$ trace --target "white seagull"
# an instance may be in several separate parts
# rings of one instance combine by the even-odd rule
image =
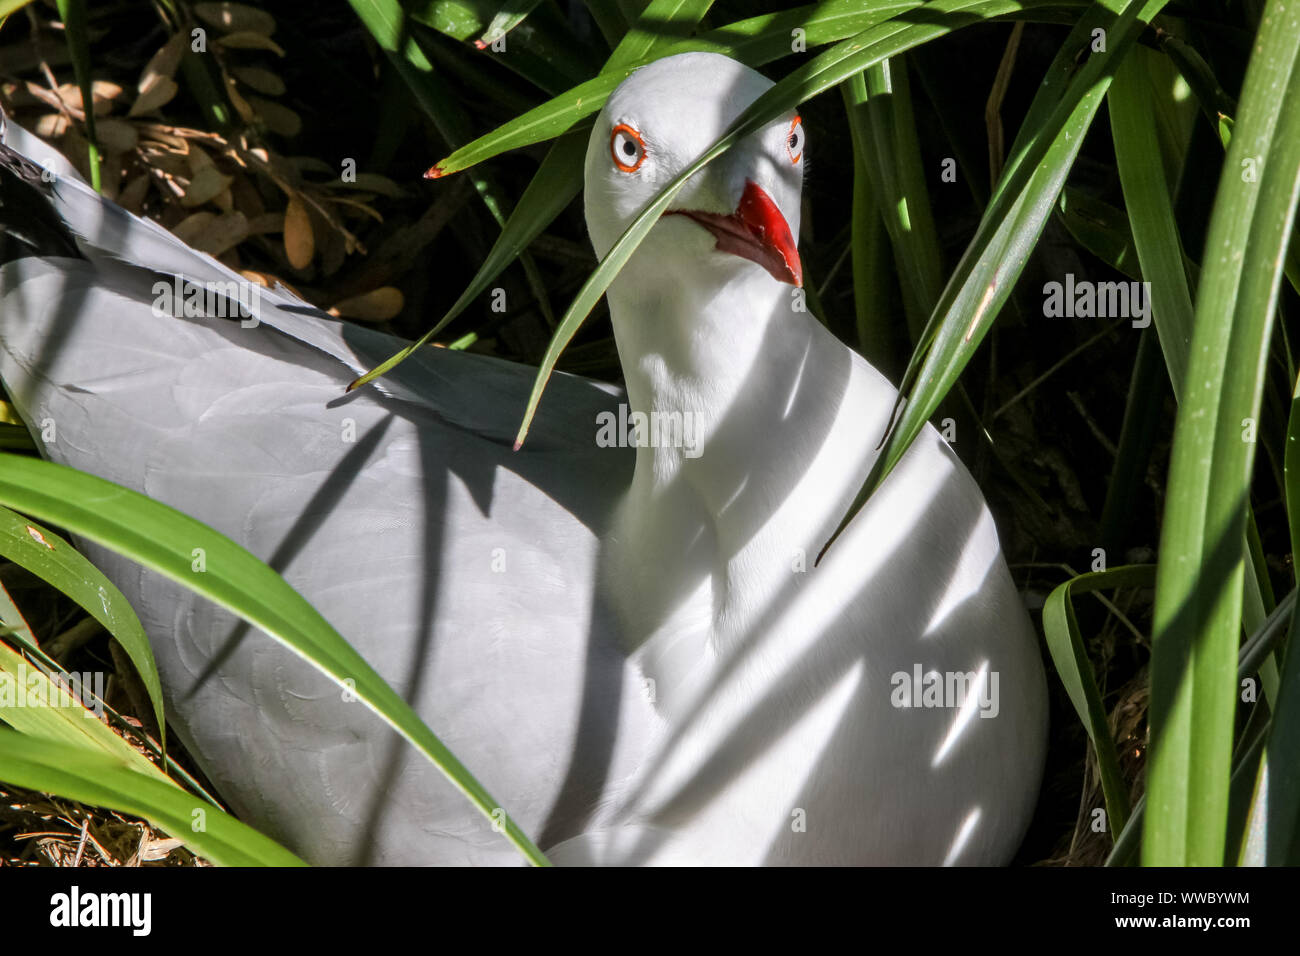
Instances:
[[[158,275],[200,283],[240,281],[221,265],[89,191],[47,146],[10,125],[8,146],[58,174],[51,186],[11,152],[0,159],[0,214],[10,235],[0,267],[0,379],[39,440],[45,456],[147,493],[212,525],[279,569],[408,701],[555,862],[597,864],[987,864],[1011,859],[1035,807],[1046,741],[1046,690],[1039,649],[979,489],[946,443],[929,427],[819,565],[813,562],[868,472],[897,394],[885,378],[802,309],[798,232],[806,130],[792,113],[748,137],[690,180],[611,286],[608,297],[627,390],[556,375],[524,449],[510,450],[534,370],[488,358],[426,348],[375,387],[344,395],[345,384],[403,344],[390,336],[325,319],[283,290],[263,290],[259,323],[156,314]],[[516,863],[516,852],[437,772],[370,712],[292,653],[199,597],[100,548],[86,548],[135,606],[153,642],[173,725],[230,806],[313,863]],[[602,257],[642,207],[772,83],[724,56],[691,52],[638,69],[609,99],[595,124],[586,161],[586,217],[595,251]]]

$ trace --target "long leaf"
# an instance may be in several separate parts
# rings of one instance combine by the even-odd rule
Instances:
[[[862,154],[892,245],[904,295],[908,322],[914,338],[919,338],[927,318],[939,298],[943,285],[939,244],[923,173],[904,56],[896,57],[873,66],[847,81],[844,88],[850,111],[850,127],[856,149]]]
[[[1117,837],[1128,820],[1130,809],[1127,792],[1120,769],[1113,735],[1074,611],[1073,600],[1078,595],[1102,589],[1152,587],[1156,567],[1149,565],[1119,567],[1077,576],[1056,587],[1049,595],[1043,607],[1043,627],[1049,651],[1065,689],[1092,743],[1097,759],[1110,830]]]
[[[1290,617],[1290,641],[1283,659],[1281,682],[1271,729],[1259,769],[1246,827],[1247,837],[1243,842],[1243,863],[1259,865],[1294,865],[1300,862],[1300,638],[1300,610]],[[1285,457],[1285,493],[1292,554],[1300,553],[1300,381],[1293,394],[1288,424]]]
[[[0,692],[0,719],[21,733],[109,755],[140,772],[176,786],[159,768],[98,719],[94,710],[95,700],[85,700],[93,688],[80,687],[80,702],[68,693],[71,682],[62,684],[52,679],[45,671],[0,641],[0,681],[7,682],[12,690],[12,701],[7,693]]]
[[[153,704],[155,718],[165,741],[165,717],[163,709],[161,684],[151,646],[138,618],[124,596],[98,569],[61,538],[42,526],[5,508],[0,508],[0,554],[37,576],[81,606],[112,635],[133,663]]]
[[[1186,400],[1180,404],[1174,440],[1158,570],[1151,675],[1151,754],[1142,861],[1158,865],[1220,865],[1224,853],[1236,685],[1234,661],[1241,621],[1244,562],[1242,548],[1255,444],[1242,438],[1243,420],[1258,420],[1267,343],[1300,187],[1300,73],[1300,9],[1284,0],[1269,0],[1243,86],[1240,109],[1212,213],[1196,310]]]
[[[652,0],[615,49],[602,69],[602,73],[644,60],[656,50],[664,47],[674,40],[687,37],[708,12],[715,0]]]
[[[1176,398],[1183,395],[1193,327],[1193,307],[1168,182],[1161,162],[1151,92],[1140,50],[1122,62],[1108,96],[1113,139],[1122,188],[1143,277],[1151,293],[1148,301]]]
[[[878,199],[865,166],[864,148],[858,135],[852,137],[854,153],[854,172],[850,245],[858,348],[861,354],[877,368],[887,372],[894,363],[893,317],[886,306],[893,275],[890,265],[889,237],[881,216]],[[851,93],[848,89],[851,80],[841,86],[848,110],[852,109]]]
[[[93,83],[89,47],[89,33],[86,0],[58,0],[57,5],[60,17],[64,25],[64,30],[78,86],[81,91],[88,146],[88,163],[92,187],[98,192],[101,188],[101,155],[98,142],[93,104]]]
[[[831,0],[780,14],[751,18],[687,40],[676,41],[655,51],[655,57],[690,51],[721,52],[754,67],[791,54],[791,29],[802,29],[808,48],[842,40],[890,18],[925,5],[918,0],[888,0],[865,10],[860,0]],[[452,153],[435,166],[441,176],[463,170],[501,153],[554,138],[585,117],[599,111],[610,94],[641,63],[633,62],[616,66],[554,98]],[[1033,0],[1024,4],[1007,4],[1008,11],[1039,3]],[[1040,0],[1045,7],[1051,1]]]
[[[5,454],[0,456],[0,502],[58,525],[112,549],[190,589],[242,617],[338,681],[354,681],[356,696],[414,745],[491,821],[500,806],[406,703],[315,610],[272,569],[230,539],[186,515],[135,492],[99,478],[51,463]],[[504,834],[532,863],[545,864],[542,854],[507,815]],[[203,548],[207,555],[207,570],[200,574],[192,570],[192,548]]]
[[[105,807],[145,818],[204,857],[225,866],[303,866],[303,862],[281,846],[217,808],[179,788],[133,769],[123,761],[61,741],[27,737],[10,730],[0,730],[0,780],[28,789],[52,793],[90,805]]]
[[[481,37],[475,41],[475,46],[482,50],[517,27],[542,0],[506,0],[501,9],[493,18]]]
[[[1112,18],[1105,52],[1093,53],[1080,69],[1056,80],[1065,90],[1057,101],[1051,85],[1045,83],[1029,111],[1025,126],[1012,148],[1010,159],[974,237],[940,299],[899,391],[902,410],[846,516],[819,554],[818,561],[904,454],[976,351],[1028,260],[1105,93],[1113,72],[1144,26],[1161,8],[1167,0],[1101,0],[1094,16]],[[1053,67],[1056,74],[1070,47],[1069,42]],[[1087,34],[1088,18],[1071,35]],[[1118,14],[1112,7],[1123,3]]]

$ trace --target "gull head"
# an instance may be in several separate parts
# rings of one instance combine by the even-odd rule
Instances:
[[[690,178],[619,275],[643,283],[680,283],[711,288],[736,280],[803,284],[797,244],[806,134],[801,120],[793,111],[751,134]],[[597,120],[590,139],[585,164],[585,211],[589,234],[598,257],[603,258],[634,218],[669,182],[707,150],[752,103],[774,84],[755,71],[725,56],[708,53],[689,53],[663,58],[636,71],[613,92]]]

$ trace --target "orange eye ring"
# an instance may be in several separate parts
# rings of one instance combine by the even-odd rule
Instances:
[[[647,151],[646,146],[639,132],[627,124],[621,123],[612,128],[610,143],[610,155],[617,168],[626,173],[636,172],[644,161]]]
[[[792,163],[796,165],[800,162],[803,153],[805,137],[800,116],[796,115],[792,121],[786,142],[787,152]]]

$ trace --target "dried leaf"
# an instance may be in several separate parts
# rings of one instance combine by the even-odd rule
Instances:
[[[283,95],[286,90],[285,82],[276,74],[269,70],[258,67],[247,66],[231,68],[231,73],[242,83],[259,93],[274,96]]]
[[[128,211],[138,215],[142,211],[143,202],[149,188],[149,177],[147,173],[140,173],[129,181],[119,194],[117,201],[120,206]]]
[[[191,171],[186,157],[171,152],[159,150],[144,150],[143,160],[146,164],[173,177],[189,177]]]
[[[172,227],[171,232],[183,241],[190,245],[217,219],[217,215],[209,211],[200,211],[191,215]]]
[[[212,158],[201,148],[194,148],[189,152],[188,159],[188,165],[193,176],[196,176],[205,169],[214,165]]]
[[[256,114],[252,107],[239,91],[235,81],[232,77],[226,76],[226,87],[227,95],[235,109],[245,123],[253,123],[256,119]]]
[[[328,310],[330,314],[362,321],[387,321],[398,315],[404,306],[404,297],[400,290],[392,286],[385,286],[335,304]]]
[[[238,172],[234,176],[231,188],[234,205],[248,216],[251,222],[265,213],[265,206],[262,197],[248,175]],[[277,228],[271,231],[278,233],[281,229]]]
[[[114,100],[121,96],[123,89],[120,85],[108,81],[96,80],[92,82],[92,98],[94,105],[94,113],[96,117],[106,115],[111,112]],[[63,84],[58,89],[59,98],[72,110],[84,113],[83,97],[80,87],[74,84]]]
[[[280,46],[263,34],[249,31],[250,32],[235,32],[219,37],[217,43],[222,47],[228,49],[256,49],[270,51],[281,57],[285,56],[285,52]]]
[[[378,193],[393,198],[401,198],[406,195],[405,191],[392,180],[378,173],[357,173],[355,182],[346,182],[342,184],[348,187]]]
[[[290,195],[285,215],[284,242],[286,256],[294,269],[306,269],[310,264],[315,252],[315,240],[310,218],[306,206],[297,193]]]
[[[282,212],[267,212],[251,217],[248,221],[250,235],[273,234],[278,234],[284,231],[286,215]]]
[[[57,138],[65,134],[70,126],[70,121],[66,115],[61,113],[50,113],[39,117],[34,126],[33,130],[37,136],[47,139]]]
[[[182,154],[188,154],[190,150],[189,141],[184,137],[171,132],[169,127],[165,127],[155,123],[139,123],[139,129],[143,138],[159,143],[173,151]]]
[[[121,119],[107,118],[96,123],[96,132],[101,145],[111,153],[124,153],[134,149],[138,141],[138,134],[134,125]]]
[[[171,37],[150,59],[142,72],[137,89],[142,92],[159,77],[173,78],[183,57],[189,38],[186,33],[178,32]]]
[[[288,137],[296,136],[300,132],[302,124],[300,118],[296,112],[274,101],[254,96],[248,96],[248,101],[256,113],[271,132]]]
[[[348,242],[342,234],[319,217],[315,217],[313,224],[320,239],[317,250],[321,276],[326,277],[335,273],[342,267],[350,250]]]
[[[300,173],[314,173],[330,177],[337,175],[338,170],[319,158],[312,156],[293,156],[284,158],[285,161]]]
[[[103,195],[108,199],[116,201],[121,183],[123,153],[110,151],[102,158],[101,169],[101,186]],[[101,135],[101,144],[103,139]]]
[[[156,110],[170,101],[176,94],[179,88],[175,81],[166,75],[158,74],[142,85],[138,96],[128,112],[128,116],[133,117]]]
[[[231,177],[221,173],[215,166],[208,166],[200,170],[192,179],[181,200],[181,205],[189,209],[211,201],[220,193],[227,189],[231,181]]]
[[[59,151],[70,161],[83,180],[90,181],[89,160],[89,145],[76,126],[70,126],[61,138],[58,144]]]
[[[346,210],[356,215],[364,215],[373,219],[377,222],[382,223],[383,219],[382,215],[359,199],[351,199],[340,197],[332,197],[331,201],[336,204],[344,206]],[[369,198],[374,198],[368,194],[360,194]]]
[[[213,256],[220,256],[232,249],[249,236],[248,220],[241,212],[231,212],[214,218],[190,243],[194,248]]]
[[[247,31],[268,36],[275,31],[276,25],[274,18],[264,11],[243,4],[230,2],[203,2],[195,4],[194,11],[202,19],[213,26],[230,33]]]
[[[173,838],[158,838],[149,840],[142,845],[140,852],[140,861],[145,862],[153,862],[166,859],[172,851],[184,845],[181,840]]]

